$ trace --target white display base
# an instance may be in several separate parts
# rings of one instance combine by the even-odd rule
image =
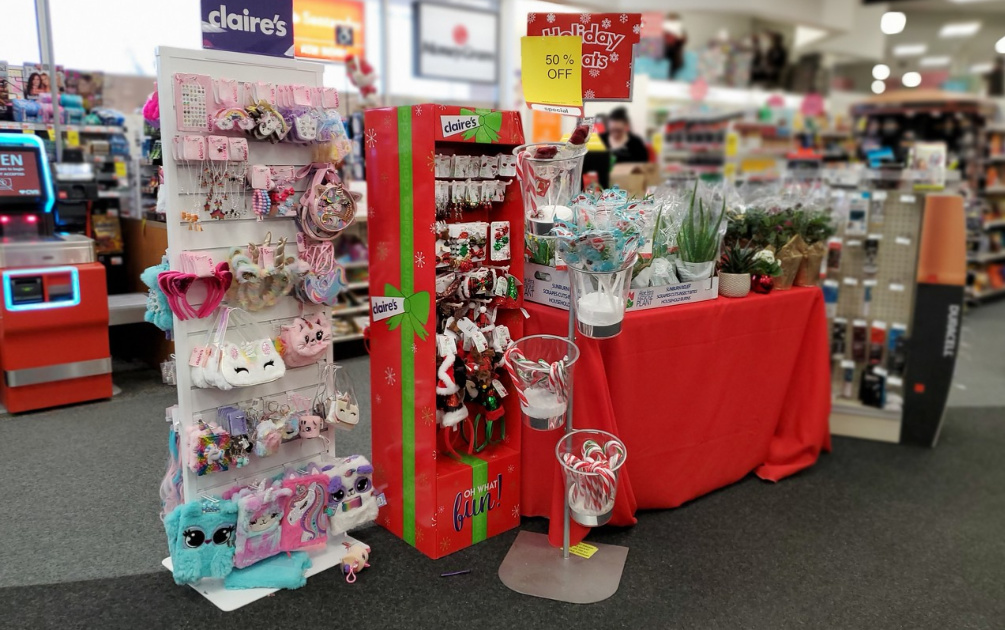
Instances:
[[[207,578],[190,586],[201,594],[224,612],[230,612],[274,593],[281,589],[268,588],[238,589],[229,590],[224,588],[224,580],[220,578]],[[342,543],[347,542],[351,544],[361,542],[346,534],[341,535],[330,539],[326,548],[307,552],[313,565],[304,574],[309,578],[323,571],[339,565],[344,555],[345,548]],[[173,571],[171,557],[163,559],[162,565],[170,571]]]
[[[833,403],[830,419],[830,431],[832,435],[895,443],[900,443],[901,425],[901,414],[897,412],[889,412],[860,405],[850,404],[837,400]]]
[[[518,593],[562,602],[582,604],[595,603],[609,598],[617,592],[628,553],[627,547],[595,543],[588,543],[599,549],[589,560],[573,554],[564,559],[562,549],[550,546],[547,535],[520,531],[499,569],[498,575],[505,586]]]

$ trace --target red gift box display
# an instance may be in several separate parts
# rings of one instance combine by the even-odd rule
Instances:
[[[503,417],[496,421],[498,440],[479,452],[471,449],[458,437],[452,449],[444,443],[451,430],[437,428],[437,264],[441,263],[436,206],[437,185],[456,178],[437,172],[437,158],[463,156],[474,164],[484,156],[512,156],[512,149],[524,142],[519,113],[426,104],[409,107],[374,109],[366,111],[365,145],[368,194],[371,316],[370,337],[373,464],[375,486],[383,489],[388,501],[377,522],[431,558],[439,558],[520,524],[520,408],[514,395],[502,397]],[[498,201],[454,211],[447,222],[486,222],[486,249],[496,248],[495,258],[485,251],[483,265],[508,265],[511,276],[523,278],[523,208],[517,184],[499,174]],[[499,308],[495,323],[507,325],[514,339],[523,335],[522,315],[518,309]],[[468,440],[480,440],[477,425],[467,424]],[[501,241],[500,221],[509,223],[508,241]],[[470,179],[485,182],[485,170]],[[508,247],[508,262],[497,262]],[[479,411],[469,408],[470,423]]]

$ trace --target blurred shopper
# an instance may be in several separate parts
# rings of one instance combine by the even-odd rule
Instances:
[[[631,132],[628,114],[626,108],[620,107],[610,112],[607,118],[607,128],[605,133],[600,134],[601,139],[612,154],[617,163],[649,162],[649,153],[642,139],[637,135]]]

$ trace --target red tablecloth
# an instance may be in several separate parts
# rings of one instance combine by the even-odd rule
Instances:
[[[814,464],[821,450],[830,450],[830,363],[824,306],[820,289],[798,288],[738,299],[719,298],[708,302],[628,313],[619,337],[599,341],[577,336],[581,357],[574,367],[574,427],[607,430],[623,439],[628,455],[621,476],[612,525],[634,525],[636,509],[670,508],[737,481],[752,471],[764,480],[777,481]],[[553,450],[562,433],[522,430],[522,515],[551,517],[551,544],[562,544],[562,482]],[[528,302],[525,334],[568,334],[568,312]],[[573,524],[572,543],[580,541],[588,530]]]

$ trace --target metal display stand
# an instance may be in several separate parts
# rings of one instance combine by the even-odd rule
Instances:
[[[502,563],[498,573],[501,580],[508,588],[522,594],[571,603],[584,604],[600,602],[614,595],[618,590],[628,553],[628,547],[596,543],[589,543],[598,549],[591,557],[585,558],[570,553],[571,515],[567,475],[563,474],[563,545],[561,553],[549,543],[548,535],[521,530]],[[574,377],[570,376],[568,382],[568,403],[566,413],[564,437],[573,431]],[[568,339],[574,344],[576,331],[574,300],[570,299]]]
[[[298,229],[293,217],[271,217],[258,222],[251,208],[251,194],[242,197],[247,210],[241,218],[213,220],[204,212],[198,231],[182,221],[181,212],[198,212],[205,193],[195,192],[185,167],[169,157],[172,140],[179,134],[175,113],[174,80],[175,73],[199,74],[248,82],[266,82],[322,87],[323,69],[322,64],[225,52],[162,47],[158,49],[158,81],[162,136],[165,148],[164,181],[160,194],[167,196],[168,255],[172,269],[177,269],[183,251],[197,251],[210,254],[215,262],[226,260],[231,248],[262,242],[270,233],[273,244],[286,237],[289,247],[295,248]],[[269,383],[226,390],[193,387],[187,361],[195,345],[204,344],[208,328],[213,322],[213,316],[202,319],[174,320],[175,355],[180,358],[177,373],[178,404],[174,421],[179,434],[179,453],[189,453],[189,429],[200,415],[207,421],[215,420],[217,408],[258,399],[270,399],[296,392],[312,400],[322,376],[317,364],[288,369],[283,378]],[[252,457],[248,465],[200,477],[183,464],[183,495],[186,501],[216,495],[235,484],[273,476],[287,469],[295,469],[314,461],[335,459],[334,427],[326,431],[327,442],[320,439],[296,439],[282,444],[278,453],[268,458]],[[314,146],[249,140],[249,164],[288,165],[298,168],[311,162]],[[225,590],[220,580],[205,579],[191,586],[223,610],[232,610],[272,593],[274,589]],[[303,312],[304,305],[289,294],[270,307],[246,315],[261,328],[275,334]],[[356,542],[350,536],[330,536],[327,547],[308,552],[312,563],[308,576],[339,565],[344,553],[343,541]],[[311,311],[332,315],[329,308],[311,306]],[[333,356],[330,346],[324,359],[331,363]],[[302,193],[304,181],[294,187]],[[170,569],[170,557],[162,564]]]

